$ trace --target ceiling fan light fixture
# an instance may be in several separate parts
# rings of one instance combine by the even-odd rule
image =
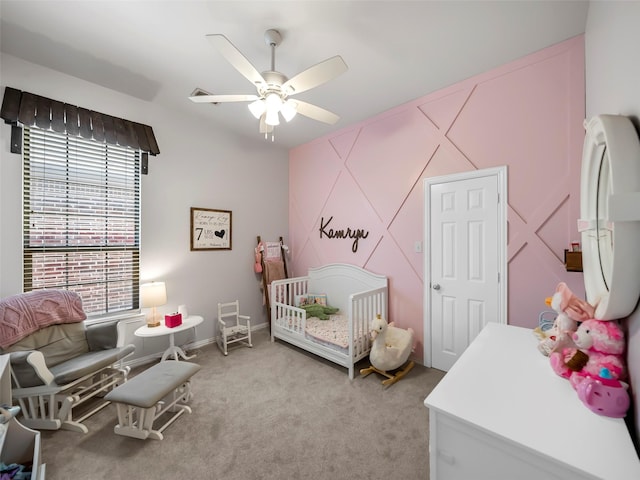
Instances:
[[[271,92],[266,95],[265,99],[266,111],[266,118],[265,120],[267,124],[272,126],[279,125],[279,116],[278,114],[284,104],[279,94],[274,92]]]
[[[260,119],[261,117],[265,112],[267,108],[264,100],[260,99],[258,99],[248,105],[249,110],[256,119]]]
[[[278,112],[283,104],[282,100],[279,94],[271,92],[266,95],[265,100],[266,106],[268,111],[272,110]]]
[[[291,121],[297,114],[297,108],[296,110],[297,105],[294,101],[288,100],[281,106],[280,112],[284,118],[287,122]]]
[[[272,126],[279,125],[279,118],[278,111],[274,109],[270,108],[267,108],[265,119],[265,123],[268,125]]]

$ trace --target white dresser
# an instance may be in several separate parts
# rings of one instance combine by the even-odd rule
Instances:
[[[19,423],[20,422],[13,417],[10,421],[0,426],[0,460],[8,465],[13,463],[26,465],[33,462],[31,480],[45,480],[45,465],[41,463],[40,454],[40,432],[28,428]],[[0,355],[0,404],[11,405],[11,381],[9,361],[9,355]]]
[[[489,323],[481,332],[424,402],[429,409],[430,437],[430,480],[470,480],[535,479],[582,480],[587,479],[640,480],[640,462],[623,419],[598,416],[581,403],[568,381],[559,377],[552,371],[548,360],[536,348],[537,340],[530,329]]]

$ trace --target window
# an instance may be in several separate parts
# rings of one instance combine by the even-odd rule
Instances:
[[[45,288],[62,288],[77,292],[82,297],[84,309],[89,316],[108,314],[139,308],[140,176],[140,150],[88,140],[76,136],[35,128],[24,128],[24,290],[28,291]]]

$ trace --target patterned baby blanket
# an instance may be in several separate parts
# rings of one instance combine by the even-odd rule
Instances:
[[[81,297],[76,293],[65,290],[45,289],[14,295],[0,300],[0,348],[6,348],[40,329],[54,324],[75,323],[85,320],[86,315],[83,309]]]

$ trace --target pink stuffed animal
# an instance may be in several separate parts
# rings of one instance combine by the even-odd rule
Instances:
[[[612,379],[610,374],[606,368],[603,368],[599,377],[588,377],[577,384],[576,389],[579,398],[589,409],[597,414],[617,418],[625,417],[630,404],[630,400],[627,383]]]
[[[547,300],[548,305],[552,307],[557,313],[563,313],[572,320],[580,322],[594,317],[595,308],[585,301],[578,298],[569,288],[564,282],[560,282],[556,287],[556,291],[552,297]]]
[[[604,321],[593,319],[588,319],[583,322],[572,336],[573,341],[577,348],[565,348],[560,351],[553,352],[550,356],[550,363],[555,373],[570,380],[571,384],[575,389],[586,377],[598,377],[603,367],[609,370],[612,379],[621,380],[626,380],[626,370],[623,357],[625,346],[624,333],[616,321]]]

